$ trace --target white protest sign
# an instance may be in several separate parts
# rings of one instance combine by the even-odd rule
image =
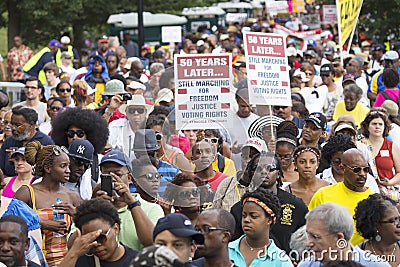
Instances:
[[[266,8],[267,13],[272,14],[276,14],[281,12],[283,13],[288,12],[288,2],[286,1],[272,1],[270,2],[265,2]]]
[[[226,54],[212,55],[210,54],[198,54],[194,55],[175,55],[174,65],[175,87],[175,108],[176,130],[191,129],[214,129],[228,126],[231,119],[231,106],[234,101],[234,92],[231,93],[232,83],[232,54]]]
[[[246,56],[247,74],[249,93],[249,100],[251,104],[268,105],[273,105],[292,106],[291,97],[290,82],[288,60],[286,56],[286,44],[284,36],[275,34],[248,32],[244,32],[244,44]]]
[[[323,23],[326,24],[336,23],[338,22],[337,15],[337,10],[336,5],[323,5]]]
[[[181,26],[162,26],[161,28],[162,38],[162,42],[180,42],[182,41],[182,37],[181,33],[182,29]]]

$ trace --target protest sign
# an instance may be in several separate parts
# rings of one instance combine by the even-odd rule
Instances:
[[[296,12],[294,13],[301,12],[305,12],[305,1],[303,0],[293,0],[292,2],[293,7],[292,12]]]
[[[231,105],[234,101],[234,92],[231,94],[232,82],[232,54],[222,54],[216,55],[206,54],[186,55],[175,55],[174,65],[175,79],[175,107],[176,130],[189,129],[213,129],[225,127],[229,124],[231,113]]]
[[[182,27],[180,26],[163,26],[161,27],[162,35],[162,42],[179,42],[182,40],[182,36],[181,31],[182,33]]]
[[[336,23],[338,22],[337,17],[337,12],[336,5],[323,5],[323,23],[326,24]]]
[[[244,32],[244,44],[246,56],[247,72],[249,95],[249,100],[251,104],[268,105],[274,105],[291,106],[291,99],[290,82],[288,60],[286,56],[286,45],[285,36],[281,35],[264,33]]]
[[[302,50],[306,50],[307,48],[307,41],[310,40],[315,40],[320,38],[321,29],[312,30],[306,31],[294,31],[287,28],[281,25],[277,24],[275,24],[273,30],[274,33],[283,35],[286,39],[286,43],[289,43],[289,41],[295,41],[296,45],[296,48]]]
[[[288,2],[286,1],[274,1],[270,2],[265,2],[266,8],[266,10],[268,14],[276,14],[282,12],[288,12]]]
[[[336,0],[336,4],[337,6],[338,12],[337,12],[340,17],[339,22],[339,35],[341,44],[344,45],[351,35],[356,25],[359,15],[362,6],[363,0]]]

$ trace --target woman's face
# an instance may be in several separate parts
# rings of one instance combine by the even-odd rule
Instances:
[[[24,155],[18,154],[14,157],[12,157],[13,159],[14,164],[16,173],[19,175],[19,174],[32,173],[32,166],[26,162]]]
[[[200,206],[200,189],[198,188],[197,187],[195,183],[191,182],[185,182],[179,186],[179,190],[177,192],[177,196],[174,196],[175,198],[174,206],[185,207],[196,207]]]
[[[142,190],[150,196],[152,197],[156,197],[160,186],[160,182],[161,178],[157,178],[159,174],[158,173],[157,169],[152,165],[147,165],[142,168],[135,178],[136,183],[137,183]]]
[[[71,87],[68,83],[64,83],[59,86],[59,90],[58,93],[59,95],[65,102],[70,103],[71,99]]]
[[[69,157],[65,152],[61,152],[60,155],[54,157],[53,164],[52,164],[50,172],[51,176],[59,182],[64,183],[68,181],[69,179],[70,171],[69,166],[70,162]]]
[[[306,151],[302,153],[297,157],[295,164],[298,170],[300,180],[301,179],[314,179],[316,174],[316,171],[319,165],[319,162],[315,154],[311,152],[307,151]]]
[[[256,237],[268,235],[269,237],[269,232],[270,228],[271,218],[267,217],[264,210],[257,204],[253,202],[246,202],[243,207],[242,216],[242,226],[243,232],[247,235],[251,237]]]
[[[48,107],[47,109],[48,115],[49,115],[51,119],[53,119],[57,116],[58,112],[63,106],[61,102],[57,101],[50,101],[47,103]]]
[[[344,170],[340,167],[341,163],[341,160],[343,155],[343,151],[338,151],[334,153],[331,158],[331,162],[332,172],[338,174],[338,175],[342,175],[344,174]]]
[[[192,130],[184,130],[183,132],[185,136],[186,137],[188,138],[190,142],[190,146],[192,147],[196,144],[197,136],[197,131],[199,130],[195,130],[191,129]]]
[[[117,242],[119,231],[119,227],[116,223],[112,226],[107,222],[101,219],[95,219],[85,223],[82,227],[82,235],[97,231],[101,228],[101,233],[103,237],[104,242],[98,245],[92,249],[92,253],[98,257],[102,260],[107,261],[115,256],[118,246],[118,242]],[[105,235],[105,240],[104,238]]]
[[[400,221],[400,216],[399,212],[395,206],[390,206],[384,213],[384,215],[380,225],[377,229],[382,238],[385,242],[394,243],[400,240],[400,226],[399,219]]]
[[[376,118],[370,121],[368,128],[369,136],[380,137],[382,137],[384,132],[384,130],[385,128],[383,119],[380,118]]]
[[[78,139],[87,139],[87,137],[86,132],[82,129],[76,126],[73,125],[69,126],[69,127],[67,131],[67,137],[68,145],[70,145],[71,144],[73,140]]]
[[[285,171],[293,164],[293,156],[292,158],[293,149],[289,149],[291,148],[287,145],[278,143],[280,144],[276,146],[276,152],[277,156],[279,156],[281,160],[282,169]]]
[[[344,95],[344,99],[345,107],[347,111],[351,111],[356,107],[357,103],[359,100],[356,94],[352,92],[346,92]]]

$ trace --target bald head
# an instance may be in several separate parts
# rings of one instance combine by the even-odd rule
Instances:
[[[342,158],[342,163],[345,164],[349,165],[356,164],[359,166],[363,166],[367,164],[367,160],[365,159],[364,155],[361,151],[356,148],[351,148],[344,152]]]

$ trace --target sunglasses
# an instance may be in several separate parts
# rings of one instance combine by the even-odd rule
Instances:
[[[85,169],[89,168],[91,165],[91,163],[89,161],[73,157],[70,157],[70,159],[72,159],[76,165],[80,166],[84,166]]]
[[[339,159],[335,159],[337,160],[331,160],[331,163],[337,165],[341,164],[341,160]]]
[[[180,192],[179,195],[180,199],[190,199],[191,196],[195,197],[199,197],[200,193],[200,189],[199,188],[195,188],[191,190],[185,190]]]
[[[216,144],[218,143],[218,138],[214,138],[216,137],[212,138],[204,138],[203,140],[209,143]]]
[[[268,170],[266,171],[268,172],[272,172],[276,170],[277,170],[277,169],[276,165],[272,164],[258,164],[255,171],[260,172],[264,169]]]
[[[111,228],[105,233],[107,234],[101,234],[97,237],[95,241],[99,244],[103,245],[107,240],[107,236],[108,236],[111,230]]]
[[[58,111],[62,108],[60,107],[54,106],[50,106],[50,110],[53,111]]]
[[[158,173],[152,174],[154,173],[149,173],[139,176],[138,177],[138,178],[143,177],[150,181],[155,179],[157,180],[161,180],[162,178],[162,174]]]
[[[155,133],[156,139],[157,141],[161,141],[161,140],[163,137],[164,136],[160,133]]]
[[[278,154],[275,154],[282,160],[289,160],[293,158],[294,157],[290,154],[289,154],[282,156]]]
[[[273,108],[276,110],[285,109],[288,107],[286,106],[273,106]]]
[[[62,152],[66,153],[68,156],[69,152],[66,148],[67,147],[61,146],[62,147],[58,146],[54,146],[53,149],[53,153],[57,156],[61,155]]]
[[[68,138],[73,138],[76,134],[79,138],[83,138],[85,134],[86,134],[84,130],[80,130],[76,131],[70,130],[71,131],[67,131],[66,134]]]
[[[355,173],[357,174],[360,173],[361,169],[362,170],[366,173],[369,173],[370,169],[370,167],[369,166],[363,167],[351,167],[345,164],[342,164],[345,166],[350,169]]]
[[[145,110],[144,108],[140,108],[128,107],[127,109],[127,113],[132,114],[134,114],[136,111],[138,114],[142,114],[146,111]]]
[[[27,90],[31,89],[35,90],[36,89],[40,89],[38,87],[30,86],[25,86],[26,91]]]
[[[229,231],[225,228],[221,228],[213,227],[205,225],[204,226],[200,228],[201,227],[195,227],[195,230],[202,233],[204,235],[206,235],[213,231]]]
[[[71,92],[71,88],[67,88],[69,89],[59,89],[59,92],[63,93],[67,92]]]

